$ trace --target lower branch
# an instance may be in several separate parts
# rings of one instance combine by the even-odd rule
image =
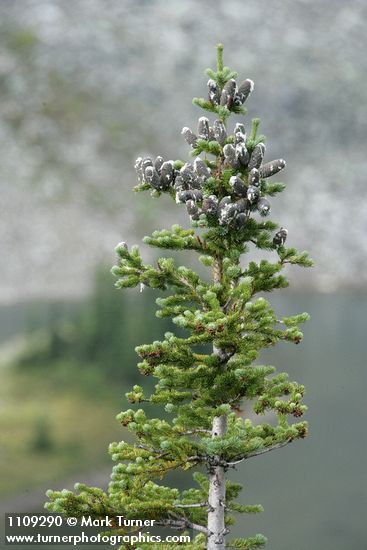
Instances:
[[[209,505],[208,501],[203,503],[199,503],[185,504],[174,504],[175,508],[197,508],[208,507]]]
[[[250,458],[264,454],[273,450],[281,448],[293,441],[293,439],[289,439],[284,442],[276,444],[272,446],[263,448],[253,452],[242,456],[236,457],[233,461],[227,462],[227,466],[230,467],[234,466],[239,463],[249,458]]]
[[[164,519],[155,521],[155,525],[166,527],[168,527],[179,530],[189,528],[199,532],[203,533],[208,536],[209,532],[207,528],[199,524],[196,524],[191,522],[185,518],[179,519]]]

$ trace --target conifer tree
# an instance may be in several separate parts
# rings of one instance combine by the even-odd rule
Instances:
[[[118,288],[145,287],[166,292],[157,299],[159,318],[170,318],[184,336],[168,332],[163,340],[140,346],[135,350],[141,359],[138,367],[142,375],[157,378],[153,395],[146,395],[142,386],[135,385],[126,397],[134,407],[119,414],[118,419],[135,437],[135,442],[112,443],[109,449],[115,464],[108,493],[78,483],[75,491],[49,491],[47,509],[73,516],[84,515],[151,519],[163,527],[196,532],[194,540],[186,544],[142,543],[132,547],[127,543],[119,548],[172,550],[176,548],[219,550],[230,548],[248,550],[263,546],[267,540],[261,535],[232,540],[227,537],[236,514],[261,512],[261,505],[241,505],[236,501],[242,486],[229,480],[231,471],[246,460],[279,448],[307,435],[307,422],[297,420],[307,408],[303,405],[304,387],[273,367],[256,363],[260,351],[285,340],[297,344],[303,339],[298,325],[308,319],[307,313],[279,318],[262,294],[289,286],[282,269],[289,264],[305,267],[313,265],[307,253],[285,247],[288,231],[268,219],[271,198],[285,188],[269,179],[285,167],[285,160],[265,161],[265,137],[258,134],[259,119],[253,119],[250,131],[239,121],[230,132],[229,115],[245,115],[244,104],[253,89],[253,82],[248,79],[237,85],[237,73],[222,65],[222,45],[217,45],[217,71],[208,69],[208,99],[193,99],[194,104],[214,115],[212,126],[206,117],[199,118],[197,133],[186,127],[181,132],[192,150],[193,162],[140,158],[136,162],[139,184],[135,189],[185,205],[192,226],[158,230],[143,240],[147,244],[160,249],[194,251],[209,269],[203,277],[188,267],[176,265],[172,258],[161,257],[153,266],[145,264],[137,247],[122,242],[117,246],[118,264],[112,269]],[[164,477],[177,468],[193,474],[194,486],[182,491],[164,484]],[[271,259],[245,261],[253,248],[264,250]],[[150,419],[144,409],[144,402],[161,406],[161,415]],[[246,412],[252,408],[258,417],[266,415],[265,421],[255,422],[241,413],[242,403]]]

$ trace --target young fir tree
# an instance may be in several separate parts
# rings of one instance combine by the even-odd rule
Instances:
[[[237,87],[237,74],[222,64],[222,45],[217,46],[217,72],[208,69],[208,99],[193,99],[196,105],[214,114],[215,119],[211,127],[206,116],[199,119],[197,135],[185,127],[182,132],[195,158],[193,163],[139,157],[136,164],[139,181],[136,191],[149,190],[155,198],[164,194],[187,209],[193,228],[185,229],[175,224],[171,230],[159,230],[143,240],[150,246],[166,249],[195,251],[204,265],[210,268],[211,277],[203,278],[187,267],[177,266],[172,258],[160,258],[155,265],[145,265],[137,248],[121,243],[117,246],[118,265],[113,268],[118,288],[142,286],[172,292],[157,299],[159,318],[168,317],[185,332],[186,338],[167,332],[163,340],[140,346],[136,350],[141,359],[139,366],[140,373],[158,379],[153,395],[146,396],[142,387],[136,385],[127,396],[129,402],[139,407],[118,414],[120,423],[136,436],[136,443],[111,443],[110,452],[115,463],[108,493],[77,483],[76,494],[70,491],[48,492],[50,502],[45,506],[50,510],[74,516],[83,515],[152,519],[157,525],[176,530],[189,529],[198,533],[190,544],[125,543],[121,548],[172,550],[176,548],[219,550],[230,548],[246,550],[263,546],[267,540],[263,535],[226,541],[236,514],[261,512],[261,505],[240,505],[236,501],[242,487],[230,481],[229,472],[243,461],[281,447],[307,435],[307,423],[291,421],[302,416],[306,408],[302,403],[305,387],[289,380],[286,373],[275,374],[275,367],[255,363],[261,350],[284,340],[298,344],[302,338],[298,325],[308,318],[307,313],[279,319],[266,299],[258,295],[289,285],[281,270],[288,264],[306,267],[313,265],[307,254],[285,246],[287,230],[264,218],[271,212],[268,197],[283,191],[285,185],[268,180],[286,166],[283,159],[263,163],[265,137],[257,134],[259,120],[254,118],[248,135],[243,123],[236,123],[233,134],[228,131],[227,120],[232,114],[245,115],[244,103],[252,91],[254,82],[246,79]],[[162,479],[175,469],[193,471],[194,487],[183,491],[164,485]],[[241,256],[249,253],[252,247],[272,252],[272,261],[241,263]],[[164,405],[165,418],[148,418],[141,403]],[[258,415],[266,415],[267,422],[254,422],[240,414],[243,401]]]

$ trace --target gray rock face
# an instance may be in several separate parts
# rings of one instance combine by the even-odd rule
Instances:
[[[215,43],[220,39],[225,45],[225,63],[239,71],[238,83],[249,77],[257,85],[245,104],[250,114],[240,123],[258,115],[262,120],[260,131],[268,136],[266,159],[287,158],[287,167],[278,177],[289,185],[286,194],[272,201],[272,217],[289,230],[287,244],[308,249],[318,265],[306,279],[315,289],[330,290],[367,285],[367,241],[366,236],[367,189],[363,176],[366,162],[364,148],[367,120],[364,115],[367,74],[365,56],[367,38],[364,27],[367,5],[363,0],[292,1],[266,4],[236,0],[168,2],[161,0],[104,0],[76,0],[71,3],[60,0],[14,0],[0,5],[0,102],[0,230],[1,234],[0,301],[34,297],[79,295],[87,291],[94,266],[102,259],[112,264],[114,244],[122,239],[134,243],[158,224],[160,205],[129,191],[136,182],[133,164],[136,157],[164,153],[165,157],[188,160],[187,149],[180,133],[182,126],[193,126],[199,113],[191,104],[192,96],[207,96],[208,91],[204,68],[215,63]],[[177,222],[180,214],[172,207],[162,226]],[[303,286],[302,272],[291,275],[292,287]]]

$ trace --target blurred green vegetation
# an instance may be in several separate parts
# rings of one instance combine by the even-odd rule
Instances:
[[[16,362],[17,367],[24,369],[47,369],[49,377],[56,377],[58,383],[78,384],[78,379],[83,382],[83,391],[89,385],[93,388],[97,380],[110,389],[114,382],[129,385],[135,382],[139,374],[136,368],[137,358],[134,349],[136,345],[149,342],[160,337],[171,326],[167,320],[155,320],[155,294],[148,289],[141,293],[136,289],[121,292],[114,287],[112,277],[107,269],[102,267],[97,270],[93,294],[73,312],[69,312],[56,303],[51,305],[47,325],[38,330],[32,330],[25,348],[18,356]]]
[[[95,277],[94,291],[88,299],[74,306],[51,302],[47,311],[44,304],[38,309],[34,304],[27,312],[27,336],[8,362],[0,361],[1,377],[0,399],[3,405],[0,411],[0,431],[2,435],[2,447],[0,453],[0,467],[1,471],[0,494],[5,495],[57,481],[77,471],[96,468],[111,463],[106,449],[111,440],[121,439],[126,436],[114,418],[124,406],[124,394],[140,377],[136,365],[138,359],[134,350],[135,346],[159,338],[168,327],[167,322],[155,318],[155,294],[148,290],[142,293],[137,290],[121,292],[114,288],[113,279],[107,268],[99,268]]]

